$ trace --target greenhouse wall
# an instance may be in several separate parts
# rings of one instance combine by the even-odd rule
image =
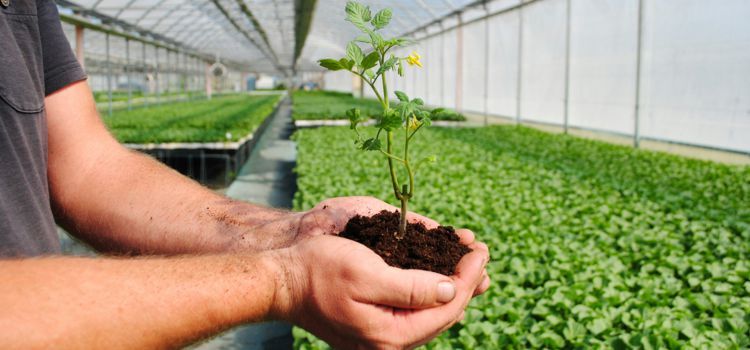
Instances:
[[[425,99],[428,104],[455,108],[465,112],[564,126],[567,113],[568,126],[632,136],[636,133],[636,114],[639,137],[749,153],[750,147],[750,25],[746,18],[750,10],[750,0],[725,0],[717,2],[676,0],[643,0],[639,10],[639,0],[536,0],[517,8],[518,1],[503,0],[488,3],[486,12],[481,7],[444,19],[443,23],[414,34],[419,42],[396,53],[404,56],[415,50],[423,56],[424,69],[407,68],[407,77],[394,81],[393,74],[388,75],[393,88]],[[326,74],[326,86],[342,91],[351,91],[352,83],[340,74]],[[641,97],[636,101],[637,89]],[[641,40],[639,56],[639,32]]]

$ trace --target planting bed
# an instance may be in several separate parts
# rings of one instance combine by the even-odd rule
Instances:
[[[174,103],[127,111],[118,111],[111,117],[104,118],[106,124],[120,142],[136,144],[182,142],[187,143],[228,142],[241,140],[254,131],[274,109],[281,95],[252,96],[243,94],[219,97],[209,100]]]
[[[573,348],[690,348],[745,349],[750,345],[750,168],[721,165],[516,127],[504,126],[472,129],[430,129],[414,142],[415,158],[438,154],[438,163],[424,167],[417,177],[418,196],[412,201],[411,209],[435,218],[443,224],[470,228],[490,247],[492,258],[488,268],[494,283],[487,293],[471,302],[465,320],[427,345],[428,349]],[[348,128],[323,128],[298,131],[298,188],[294,209],[305,210],[329,196],[370,195],[392,201],[383,157],[373,152],[364,154],[353,147]],[[301,329],[295,329],[296,349],[319,349],[328,347]]]
[[[379,102],[374,99],[360,98],[352,97],[353,94],[327,91],[298,91],[293,94],[293,118],[295,122],[306,121],[330,121],[347,120],[346,111],[352,108],[359,108],[362,115],[372,118],[382,113],[382,108]],[[447,111],[438,115],[433,119],[436,121],[464,121],[467,119],[462,115]],[[399,101],[394,98],[393,104]]]
[[[229,95],[206,100],[166,104],[128,111],[118,111],[111,117],[104,117],[105,122],[117,139],[128,147],[148,154],[184,174],[208,186],[219,188],[228,186],[250,154],[256,139],[254,134],[261,132],[273,113],[282,95],[251,96],[247,95]]]

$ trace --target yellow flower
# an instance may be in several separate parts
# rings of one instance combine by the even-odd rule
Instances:
[[[421,62],[420,61],[421,57],[418,53],[414,52],[412,52],[406,59],[407,63],[412,66],[417,65],[415,66],[422,67],[423,67]]]

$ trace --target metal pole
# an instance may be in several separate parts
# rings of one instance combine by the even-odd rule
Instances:
[[[145,79],[147,77],[148,71],[146,56],[146,44],[144,41],[142,44],[142,60],[144,79],[147,82],[147,79]],[[143,99],[145,107],[148,107],[149,103],[149,102],[147,94],[144,94]],[[150,91],[150,86],[149,89]]]
[[[130,40],[126,38],[126,65],[127,89],[128,93],[127,102],[127,106],[128,110],[132,110],[132,84],[131,77],[130,54]]]
[[[565,85],[564,90],[564,133],[568,134],[569,123],[570,87],[570,48],[571,26],[571,0],[566,0],[566,31],[565,46],[566,44],[565,53],[565,76],[564,81]]]
[[[161,81],[160,67],[159,56],[159,50],[158,46],[155,46],[155,58],[156,62],[154,79],[156,84],[155,83],[156,89],[157,105],[161,105],[161,87],[160,89]]]
[[[484,125],[488,127],[489,111],[489,83],[490,61],[490,33],[489,18],[487,18],[483,21],[485,21],[485,55],[484,78]],[[486,13],[489,14],[489,11],[485,2],[483,6]]]
[[[640,90],[642,50],[643,30],[643,0],[638,1],[637,41],[636,64],[635,100],[634,127],[634,134],[633,143],[635,148],[639,148],[640,144],[640,94]]]
[[[462,13],[458,13],[458,25],[456,29],[457,40],[456,51],[456,80],[455,103],[456,111],[461,112],[463,109],[463,40],[463,22]]]
[[[445,98],[445,79],[446,81],[445,72],[445,58],[444,60],[445,54],[445,34],[440,34],[440,65],[441,69],[440,90],[440,95],[441,107],[446,107]],[[442,31],[444,26],[442,20],[440,24],[441,29]]]
[[[76,56],[81,66],[81,67],[85,69],[85,60],[84,31],[84,27],[80,25],[76,25],[75,29],[76,41]]]
[[[165,49],[166,53],[166,64],[165,68],[166,82],[166,86],[165,90],[166,94],[166,101],[169,102],[172,100],[172,77],[173,67],[171,63],[170,56],[171,51],[169,49]]]
[[[110,46],[110,34],[106,33],[105,37],[106,39],[106,53],[107,75],[107,79],[108,101],[108,116],[112,116],[113,112],[113,108],[112,104],[113,100],[112,91],[112,71],[111,67]]]
[[[521,124],[521,105],[522,97],[521,93],[522,87],[522,70],[523,66],[522,64],[523,54],[522,56],[523,48],[523,6],[518,9],[519,18],[518,35],[518,49],[517,64],[518,68],[517,73],[517,95],[516,118],[516,124]]]

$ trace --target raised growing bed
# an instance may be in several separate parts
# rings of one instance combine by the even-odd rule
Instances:
[[[344,126],[349,124],[346,114],[347,109],[358,108],[364,116],[374,117],[383,109],[377,100],[365,98],[357,98],[348,93],[325,91],[296,91],[293,95],[293,117],[295,127],[300,128],[328,126]],[[454,127],[461,126],[466,119],[463,115],[455,113],[445,113],[438,116],[432,123],[436,126]],[[364,124],[373,124],[374,120]]]
[[[119,111],[112,116],[103,119],[115,137],[128,148],[147,153],[179,171],[207,185],[222,187],[228,185],[243,163],[248,158],[256,139],[255,135],[262,133],[270,118],[276,111],[284,95],[278,94],[258,96],[244,94],[219,97],[209,100],[166,104],[146,109],[127,111]]]
[[[728,166],[567,136],[550,134],[523,127],[501,126],[484,128],[430,129],[414,142],[415,159],[437,153],[439,162],[422,168],[416,184],[420,191],[411,208],[445,223],[472,229],[490,248],[492,258],[487,270],[494,281],[489,291],[471,303],[462,322],[424,347],[430,349],[579,348],[749,348],[750,288],[750,167]],[[306,210],[324,198],[365,194],[388,200],[393,198],[388,188],[383,188],[385,161],[375,152],[364,153],[352,147],[348,128],[300,129],[294,137],[298,143],[298,189],[294,205],[297,210]],[[328,346],[301,329],[294,330],[296,349],[324,349]]]

